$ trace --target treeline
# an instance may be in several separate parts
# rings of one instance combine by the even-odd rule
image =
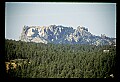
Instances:
[[[8,73],[11,77],[30,78],[100,78],[109,77],[110,74],[114,74],[115,72],[115,66],[116,60],[115,62],[116,56],[116,47],[111,45],[100,46],[90,45],[84,45],[76,44],[72,45],[68,44],[48,44],[27,42],[17,41],[5,39],[5,60],[9,62],[10,60],[19,59],[28,59],[30,63],[28,64],[23,64],[15,69],[10,69],[9,68]],[[103,52],[103,50],[109,50],[109,52]]]

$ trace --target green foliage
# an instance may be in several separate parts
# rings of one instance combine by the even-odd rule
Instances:
[[[9,61],[15,59],[28,59],[29,63],[25,64],[20,65],[22,66],[17,66],[16,70],[10,69],[8,73],[13,77],[30,78],[102,78],[106,77],[111,74],[114,74],[115,70],[114,71],[115,65],[116,51],[116,47],[111,45],[100,46],[90,45],[84,45],[76,44],[72,45],[66,44],[65,45],[61,44],[48,44],[36,43],[28,42],[30,43],[20,41],[6,40],[5,41],[5,55],[6,61]],[[108,53],[104,53],[103,50],[105,49],[109,49],[111,51]]]

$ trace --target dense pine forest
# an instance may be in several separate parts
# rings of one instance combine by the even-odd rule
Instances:
[[[7,74],[11,77],[28,78],[106,78],[110,77],[110,75],[115,73],[116,53],[116,46],[110,45],[99,46],[91,45],[84,45],[76,44],[72,45],[68,44],[48,44],[38,43],[26,42],[11,40],[5,39],[5,56],[6,70]]]

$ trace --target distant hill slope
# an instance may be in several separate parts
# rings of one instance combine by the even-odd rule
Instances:
[[[78,26],[77,29],[73,29],[72,27],[67,27],[61,26],[51,25],[49,26],[41,26],[43,27],[37,26],[24,26],[21,34],[20,39],[21,41],[30,42],[43,43],[48,44],[46,43],[62,44],[81,44],[96,45],[115,45],[116,38],[110,38],[104,35],[98,36],[96,36],[92,34],[87,30],[89,29],[84,27]]]

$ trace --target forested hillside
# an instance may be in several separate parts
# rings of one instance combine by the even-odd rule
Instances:
[[[110,74],[115,74],[115,67],[116,51],[116,47],[112,45],[97,46],[93,45],[84,45],[76,44],[72,45],[68,44],[48,44],[38,43],[26,42],[9,40],[5,39],[5,61],[9,63],[12,59],[12,63],[11,62],[8,66],[8,68],[7,72],[10,76],[11,77],[30,78],[106,78],[110,76]],[[110,50],[108,51],[103,51],[105,50]],[[14,63],[14,67],[13,64],[11,64]]]

